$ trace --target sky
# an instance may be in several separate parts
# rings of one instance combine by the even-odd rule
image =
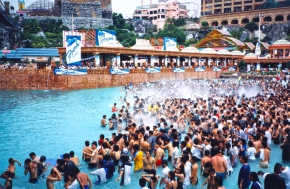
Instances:
[[[132,17],[132,15],[136,7],[141,5],[141,0],[112,0],[112,6],[113,12],[122,13],[125,18]],[[189,7],[195,10],[199,8],[197,7],[199,6],[200,7],[200,0],[177,0],[180,2],[193,2],[199,4],[197,5],[195,5],[191,3]],[[16,11],[17,9],[18,11],[18,0],[10,0],[11,6],[14,6]],[[37,0],[24,0],[26,5],[26,7],[36,1]],[[150,4],[150,0],[143,0],[143,5],[148,5]],[[156,3],[159,1],[157,0],[152,0],[152,3]],[[171,1],[173,0],[168,0]]]

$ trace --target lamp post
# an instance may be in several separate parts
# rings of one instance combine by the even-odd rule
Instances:
[[[261,32],[261,18],[265,16],[264,15],[263,13],[260,13],[256,15],[259,19],[259,39],[258,40],[260,41],[258,41],[260,44]]]
[[[260,49],[261,43],[260,45],[261,39],[261,18],[265,16],[264,15],[263,13],[260,13],[255,16],[259,18],[259,29],[258,44],[257,42],[255,53],[258,57],[258,59],[261,54],[261,47]]]

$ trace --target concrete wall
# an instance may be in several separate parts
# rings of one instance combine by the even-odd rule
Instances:
[[[79,89],[100,88],[107,87],[122,86],[131,82],[134,84],[145,82],[155,82],[163,80],[196,79],[207,79],[219,78],[220,72],[209,71],[203,72],[193,72],[195,71],[181,73],[165,72],[151,74],[143,73],[132,73],[125,75],[111,75],[107,73],[93,73],[85,75],[79,76],[54,76],[50,70],[31,70],[20,72],[6,71],[0,70],[0,90],[75,90]]]

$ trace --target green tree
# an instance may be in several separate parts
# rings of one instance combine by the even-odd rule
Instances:
[[[126,22],[125,19],[124,19],[122,14],[113,13],[112,20],[113,18],[113,25],[117,27],[118,28],[123,28]]]
[[[33,37],[32,46],[35,48],[42,48],[47,47],[46,39],[44,37],[40,36],[35,36]]]
[[[259,29],[257,24],[254,22],[248,22],[244,27],[244,29],[246,29],[250,31],[251,32],[252,32]]]
[[[241,73],[242,72],[243,72],[247,66],[245,62],[243,60],[239,62],[238,63],[238,67]]]
[[[24,26],[24,30],[28,31],[32,34],[36,34],[41,31],[41,28],[38,21],[35,19],[28,19],[30,20],[26,20]]]
[[[203,28],[207,28],[209,25],[209,23],[205,21],[202,21],[201,24]]]
[[[180,45],[184,45],[185,44],[186,36],[187,35],[185,35],[183,30],[177,27],[173,24],[170,24],[173,22],[166,22],[166,23],[163,30],[160,30],[155,37],[156,38],[162,37],[160,38],[166,37],[170,37],[175,38],[177,39],[177,43]]]
[[[181,18],[183,17],[173,20],[175,26],[179,27],[182,26],[186,25],[186,21],[185,18]]]
[[[230,33],[234,38],[239,39],[241,38],[243,32],[243,28],[239,28],[238,30],[234,30],[230,31]]]
[[[286,68],[290,69],[290,62],[289,60],[286,64]]]
[[[197,17],[196,17],[191,20],[196,23],[197,23],[201,20]]]
[[[185,41],[185,47],[187,47],[191,45],[196,43],[196,42],[195,38],[191,38],[191,39]]]

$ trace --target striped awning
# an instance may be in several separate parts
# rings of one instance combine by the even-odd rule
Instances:
[[[251,50],[255,49],[255,45],[253,43],[249,42],[245,42],[245,45]]]
[[[270,45],[266,42],[261,42],[261,44],[264,48],[268,50]]]
[[[228,39],[232,41],[238,46],[242,46],[242,48],[245,44],[241,41],[235,38],[231,37],[225,37]]]

